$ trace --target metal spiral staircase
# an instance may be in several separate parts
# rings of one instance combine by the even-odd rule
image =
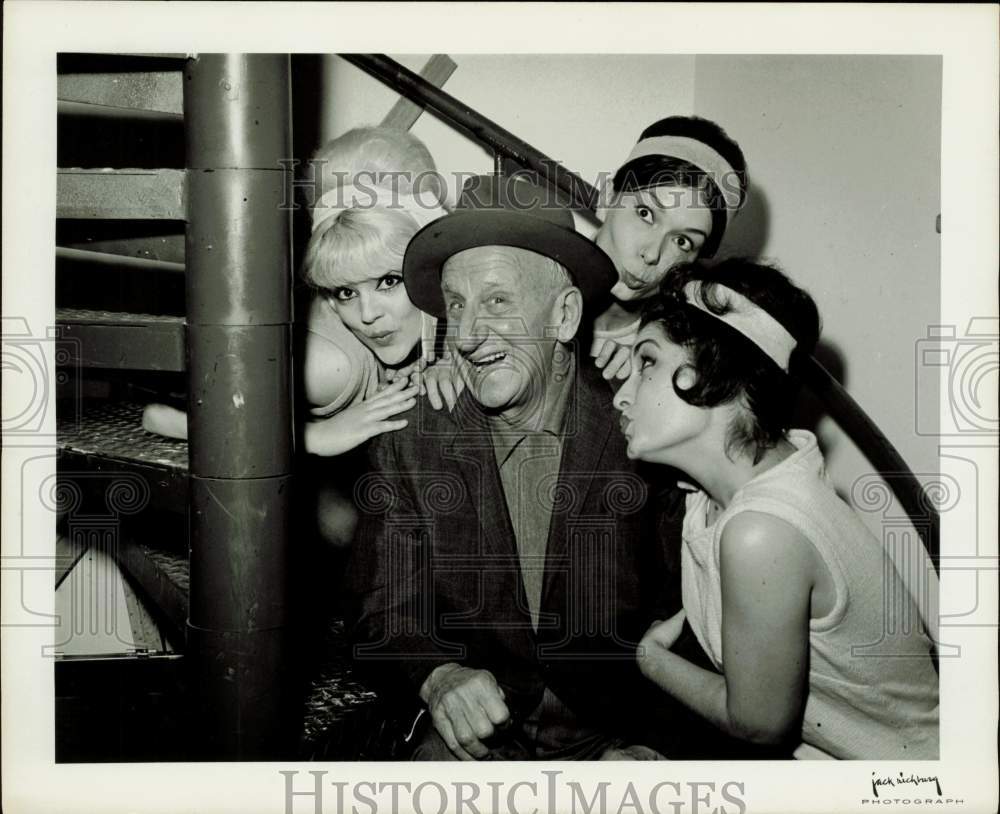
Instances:
[[[305,606],[290,589],[314,564],[298,570],[291,548],[308,549],[308,530],[291,522],[297,496],[293,482],[291,180],[283,160],[292,156],[290,79],[288,55],[72,55],[59,60],[59,152],[56,260],[59,382],[58,469],[61,490],[59,550],[64,566],[57,578],[78,608],[85,601],[112,603],[123,593],[129,614],[113,620],[113,642],[92,654],[76,640],[56,649],[57,760],[113,761],[186,759],[343,758],[363,756],[367,736],[378,729],[374,694],[353,679],[339,621],[322,604]],[[141,426],[142,404],[156,400],[188,409],[190,445],[146,433]],[[119,591],[105,578],[99,589],[80,583],[116,566],[125,577]]]

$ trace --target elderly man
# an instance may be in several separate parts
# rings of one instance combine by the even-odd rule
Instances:
[[[650,599],[669,583],[647,508],[647,487],[629,460],[611,408],[611,387],[579,353],[574,342],[584,314],[608,292],[617,278],[609,257],[573,230],[570,211],[556,205],[549,190],[523,178],[483,175],[467,185],[456,211],[421,230],[407,248],[403,272],[409,298],[427,313],[444,318],[465,390],[453,411],[435,411],[419,403],[405,429],[378,437],[370,447],[374,472],[358,485],[361,519],[348,580],[356,603],[353,628],[356,662],[370,667],[383,688],[422,700],[433,723],[414,755],[423,759],[596,759],[624,742],[623,724],[634,719],[645,688],[634,664],[635,645],[651,619]]]

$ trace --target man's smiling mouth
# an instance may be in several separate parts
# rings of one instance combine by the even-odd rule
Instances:
[[[503,360],[507,358],[507,352],[494,352],[475,359],[469,359],[470,363],[476,367],[481,369],[495,363]]]

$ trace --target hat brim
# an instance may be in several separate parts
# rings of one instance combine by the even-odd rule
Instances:
[[[590,240],[572,230],[530,215],[507,211],[470,210],[453,213],[428,224],[413,237],[406,250],[403,266],[403,277],[409,299],[424,312],[439,318],[446,316],[441,287],[441,270],[444,263],[455,254],[468,249],[487,246],[507,246],[529,250],[550,258],[564,266],[581,292],[585,304],[589,305],[606,297],[618,279],[613,263],[606,253]]]

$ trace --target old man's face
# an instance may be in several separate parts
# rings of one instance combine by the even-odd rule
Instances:
[[[486,409],[518,422],[540,414],[556,361],[564,309],[560,305],[565,292],[571,285],[565,272],[547,257],[522,249],[499,246],[471,248],[455,255],[446,262],[442,271],[442,287],[447,313],[450,340],[460,360],[460,372],[472,396]]]

